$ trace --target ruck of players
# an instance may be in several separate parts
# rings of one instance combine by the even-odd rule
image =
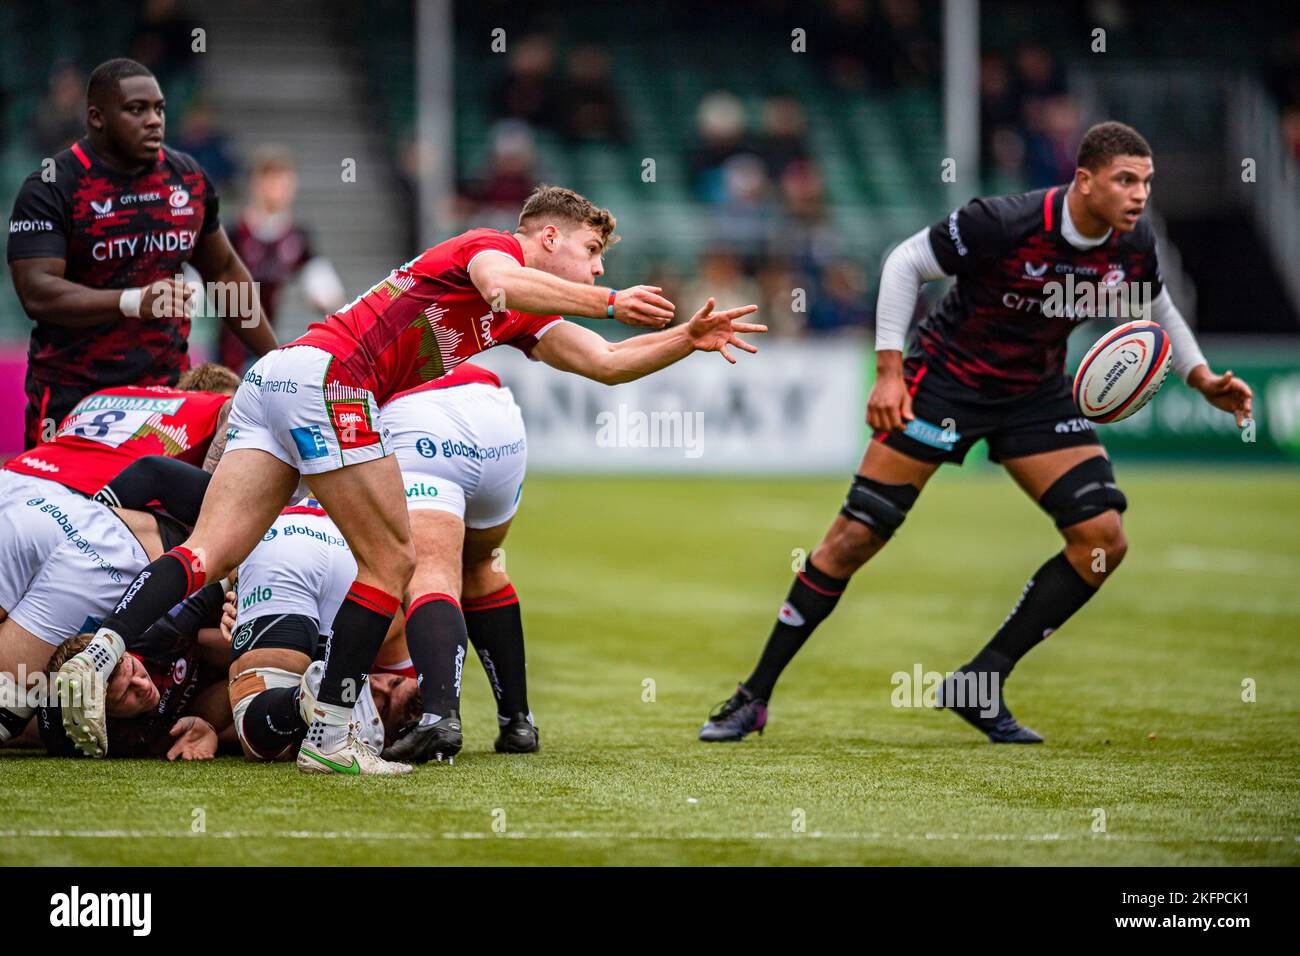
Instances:
[[[165,145],[165,92],[140,64],[114,59],[94,70],[87,89],[86,135],[54,158],[54,181],[32,174],[14,202],[7,252],[20,302],[32,321],[24,451],[0,469],[0,743],[33,745],[64,756],[206,759],[226,752],[312,774],[395,775],[456,760],[464,744],[460,696],[472,647],[496,704],[496,752],[525,755],[542,749],[541,727],[530,706],[522,598],[530,588],[495,561],[526,498],[527,417],[504,380],[473,359],[506,345],[555,370],[616,387],[709,351],[734,364],[765,329],[746,302],[670,302],[661,288],[629,275],[606,281],[606,257],[618,240],[615,213],[564,186],[537,185],[509,231],[478,227],[443,239],[350,295],[321,294],[322,317],[293,341],[278,342],[249,271],[226,236],[214,183],[194,159]],[[1066,364],[1066,339],[1090,309],[1043,307],[1055,279],[1094,296],[1125,283],[1141,313],[1110,317],[1151,324],[1177,377],[1241,425],[1251,414],[1252,390],[1230,372],[1215,372],[1162,282],[1156,239],[1144,214],[1156,172],[1153,149],[1134,128],[1105,121],[1084,134],[1072,181],[1027,193],[977,198],[901,240],[883,261],[876,317],[876,374],[865,415],[873,433],[842,502],[824,502],[832,523],[793,579],[755,666],[697,732],[701,742],[735,742],[766,729],[777,680],[849,586],[899,532],[941,464],[960,465],[978,440],[1060,532],[1060,550],[1047,555],[994,635],[971,635],[971,656],[940,686],[935,707],[962,718],[951,732],[1000,743],[1043,743],[1009,708],[1005,689],[1019,660],[1072,619],[1126,559],[1125,496],[1097,426],[1129,411],[1084,409]],[[186,262],[207,282],[235,284],[250,307],[224,319],[223,356],[253,361],[248,370],[189,362],[190,315],[201,293],[174,278]],[[912,327],[920,286],[954,276],[953,288]],[[1155,367],[1129,400],[1137,408],[1160,384]],[[631,337],[606,337],[587,325],[634,326]]]

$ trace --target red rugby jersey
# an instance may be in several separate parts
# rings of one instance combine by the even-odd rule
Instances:
[[[370,390],[379,402],[441,376],[475,354],[503,343],[528,353],[548,329],[562,319],[557,315],[544,316],[510,310],[494,311],[470,281],[469,264],[479,255],[506,255],[523,266],[523,249],[513,234],[481,227],[444,241],[398,269],[340,311],[311,326],[304,335],[289,345],[311,345],[333,354],[357,384]]]
[[[55,481],[84,494],[93,495],[135,460],[150,455],[165,455],[201,467],[216,427],[220,411],[230,396],[218,393],[181,390],[164,386],[124,386],[100,390],[81,400],[63,420],[54,440],[40,444],[9,461],[3,469]]]

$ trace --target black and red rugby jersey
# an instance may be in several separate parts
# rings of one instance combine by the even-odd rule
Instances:
[[[155,165],[133,176],[104,165],[84,138],[53,157],[52,176],[42,170],[28,176],[17,195],[10,220],[7,259],[52,258],[65,260],[65,279],[97,289],[135,288],[177,274],[202,236],[220,227],[218,193],[193,157],[163,146]],[[73,329],[37,321],[31,337],[27,389],[29,398],[39,404],[44,385],[75,386],[89,392],[110,386],[136,384],[173,384],[188,366],[189,318],[158,319],[150,316],[137,319],[122,317],[92,327]]]
[[[921,320],[907,352],[906,373],[909,383],[926,374],[943,376],[982,397],[996,399],[1028,393],[1060,379],[1064,373],[1067,337],[1089,314],[1044,312],[1044,300],[1080,302],[1086,285],[1114,287],[1127,282],[1134,301],[1142,292],[1153,301],[1162,288],[1154,234],[1144,217],[1130,233],[1112,232],[1102,244],[1082,251],[1069,244],[1060,233],[1066,185],[1017,194],[974,199],[930,227],[929,238],[940,267],[958,279],[946,296]],[[1050,283],[1061,284],[1054,294]]]

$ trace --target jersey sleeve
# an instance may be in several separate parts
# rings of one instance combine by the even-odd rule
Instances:
[[[201,230],[201,234],[205,235],[213,232],[220,227],[219,204],[219,197],[217,188],[205,171],[203,174],[205,186],[204,218]]]
[[[930,242],[938,263],[946,274],[959,275],[975,272],[1000,255],[1005,242],[1006,230],[1002,218],[992,204],[984,198],[976,198],[952,212],[949,216],[933,224],[929,230]]]
[[[517,239],[506,233],[494,230],[480,230],[466,236],[456,251],[456,264],[468,272],[470,265],[478,256],[486,254],[503,254],[508,256],[520,265],[524,265],[522,250]]]
[[[565,321],[561,315],[548,315],[544,316],[525,313],[519,313],[521,323],[512,336],[503,343],[521,350],[528,358],[533,359],[532,351],[543,335],[560,322]]]
[[[34,172],[23,184],[15,200],[10,220],[6,258],[10,262],[21,259],[36,258],[66,259],[68,235],[68,225],[66,205],[53,183],[45,182]]]

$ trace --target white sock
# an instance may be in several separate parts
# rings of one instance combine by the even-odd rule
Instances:
[[[352,708],[339,705],[333,705],[317,701],[306,739],[317,747],[327,752],[337,750],[347,739]]]
[[[88,645],[78,656],[89,662],[99,674],[106,683],[117,664],[125,653],[126,649],[123,638],[112,630],[101,628]]]

